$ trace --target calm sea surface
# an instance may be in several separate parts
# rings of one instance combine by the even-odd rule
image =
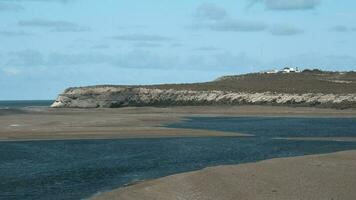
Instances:
[[[37,106],[44,107],[48,107],[55,101],[51,100],[18,100],[16,101],[0,101],[0,109],[16,109],[28,107],[39,107]]]
[[[168,127],[192,128],[231,131],[255,134],[256,137],[243,138],[235,137],[201,138],[176,138],[142,139],[98,140],[48,141],[8,142],[0,142],[0,199],[81,199],[89,197],[97,193],[124,186],[141,180],[145,180],[188,171],[197,170],[205,167],[226,164],[235,164],[258,161],[271,158],[334,152],[344,150],[356,149],[356,142],[302,141],[275,140],[274,137],[323,136],[356,136],[356,118],[347,119],[299,118],[190,118],[181,123],[173,124]]]

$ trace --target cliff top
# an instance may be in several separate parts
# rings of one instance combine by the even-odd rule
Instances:
[[[256,73],[231,76],[226,76],[219,78],[214,81],[202,83],[178,84],[145,85],[126,86],[124,85],[120,86],[116,85],[104,85],[84,87],[69,88],[64,92],[68,92],[79,89],[96,90],[108,91],[114,89],[133,87],[139,87],[163,89],[188,90],[203,91],[219,90],[223,91],[242,92],[266,92],[289,93],[295,93],[299,94],[304,93],[328,93],[339,94],[356,93],[356,72],[327,72],[316,70],[307,70],[301,73],[278,73],[272,74]]]

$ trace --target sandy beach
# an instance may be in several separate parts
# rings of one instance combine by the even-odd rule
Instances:
[[[294,200],[300,199],[307,200],[323,200],[327,199],[340,200],[351,200],[355,199],[356,193],[355,187],[356,183],[356,174],[354,170],[356,166],[356,151],[347,151],[329,154],[306,156],[301,157],[272,159],[255,163],[232,166],[223,166],[208,168],[198,171],[169,176],[155,180],[140,183],[124,188],[101,194],[92,198],[96,200],[107,200],[111,199],[130,200],[164,200],[168,199],[175,200],[220,200],[245,199],[264,200],[268,199],[275,200],[283,200],[287,199]]]
[[[0,115],[0,140],[47,140],[70,139],[100,139],[123,138],[139,138],[162,137],[190,137],[213,136],[247,136],[249,135],[238,133],[230,133],[214,131],[200,130],[175,129],[160,127],[160,126],[181,120],[185,117],[202,116],[244,116],[295,117],[356,117],[356,109],[341,110],[297,107],[245,106],[187,106],[185,107],[134,107],[114,109],[61,109],[39,108],[29,108],[22,111],[3,111]]]

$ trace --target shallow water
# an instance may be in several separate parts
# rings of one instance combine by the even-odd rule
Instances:
[[[335,152],[336,151],[356,149],[356,143],[350,142],[306,141],[295,141],[275,140],[271,139],[276,136],[286,136],[305,135],[312,136],[324,133],[321,129],[328,128],[327,135],[334,134],[349,136],[354,134],[350,129],[355,130],[355,119],[332,119],[264,118],[192,118],[185,122],[171,125],[173,127],[202,128],[214,130],[218,128],[241,131],[258,135],[257,137],[246,138],[232,137],[204,138],[170,138],[146,139],[96,140],[56,141],[6,142],[0,142],[0,199],[79,199],[89,197],[97,192],[109,190],[141,180],[156,178],[172,174],[200,169],[205,167],[226,164],[236,164],[257,161],[271,158]],[[308,127],[293,132],[294,127],[307,123],[308,120],[312,120]],[[282,124],[282,128],[278,129],[278,123]]]

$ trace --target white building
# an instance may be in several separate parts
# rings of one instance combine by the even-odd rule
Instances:
[[[287,67],[283,68],[280,72],[285,73],[296,73],[300,72],[298,68],[296,67],[297,68],[291,67]]]
[[[286,67],[280,70],[276,70],[274,69],[272,70],[268,70],[259,72],[259,73],[264,74],[269,74],[284,73],[298,73],[300,72],[298,68],[298,67]]]

